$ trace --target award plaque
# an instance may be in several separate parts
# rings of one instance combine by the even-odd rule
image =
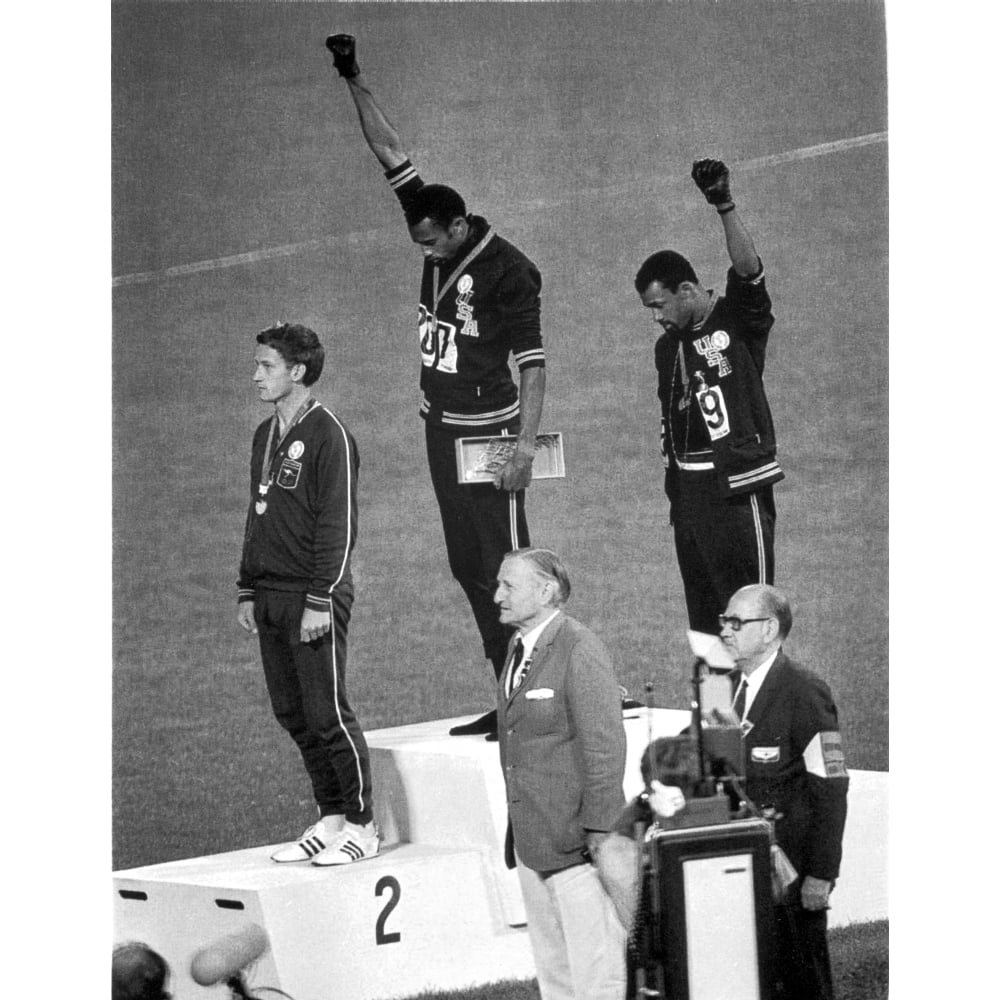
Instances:
[[[494,476],[509,460],[515,451],[517,440],[515,435],[502,436],[464,437],[456,440],[456,451],[458,482],[463,484],[492,482]],[[532,467],[532,479],[565,478],[565,466],[561,432],[538,434],[535,440],[535,455]]]

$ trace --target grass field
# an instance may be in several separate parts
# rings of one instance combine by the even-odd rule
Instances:
[[[777,317],[765,375],[788,479],[778,487],[777,581],[793,598],[797,621],[787,649],[829,679],[839,702],[850,765],[888,769],[888,271],[885,35],[879,4],[682,3],[496,4],[114,3],[113,36],[113,867],[122,868],[277,841],[309,822],[310,799],[297,754],[270,714],[256,650],[235,624],[235,578],[247,497],[249,437],[264,413],[249,390],[253,336],[278,317],[311,324],[328,344],[328,366],[317,393],[352,426],[362,454],[356,605],[351,627],[350,695],[367,729],[473,712],[491,703],[488,675],[461,592],[449,577],[423,456],[413,324],[419,260],[321,43],[332,29],[357,34],[360,60],[426,177],[450,184],[536,261],[543,275],[543,323],[550,378],[542,427],[565,434],[568,478],[533,484],[527,501],[533,540],[563,553],[574,583],[570,612],[598,630],[633,693],[651,678],[658,706],[687,704],[686,620],[659,473],[652,328],[630,279],[646,254],[668,245],[684,250],[709,286],[721,283],[727,263],[718,224],[686,175],[694,157],[719,154],[733,166],[735,193],[765,263]]]
[[[888,995],[888,925],[884,922],[857,924],[832,930],[829,936],[831,963],[839,1000],[884,1000]],[[537,1000],[540,996],[536,981],[500,983],[481,988],[433,993],[425,992],[416,995],[410,1000]]]

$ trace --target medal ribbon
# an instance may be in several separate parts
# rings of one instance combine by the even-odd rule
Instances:
[[[478,256],[495,235],[495,230],[491,226],[482,239],[467,255],[453,271],[440,290],[438,287],[439,269],[438,265],[433,268],[433,289],[432,293],[433,303],[433,314],[435,325],[437,321],[437,310],[439,302],[474,258]]]
[[[261,479],[258,487],[258,491],[261,498],[265,497],[274,479],[273,471],[271,467],[281,445],[292,429],[304,416],[316,401],[310,396],[302,404],[275,446],[272,454],[272,446],[274,442],[275,430],[278,425],[278,417],[276,412],[273,416],[269,428],[261,470]]]

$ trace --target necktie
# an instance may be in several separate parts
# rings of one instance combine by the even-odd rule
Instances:
[[[512,693],[519,687],[523,680],[525,671],[524,656],[524,644],[519,636],[516,641],[509,676],[510,680],[509,685],[508,695]]]
[[[746,703],[747,683],[746,675],[741,675],[741,679],[739,687],[732,706],[735,713],[739,721],[743,721]]]

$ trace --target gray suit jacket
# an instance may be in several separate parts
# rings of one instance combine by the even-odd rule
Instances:
[[[624,806],[623,783],[626,752],[620,692],[608,653],[596,635],[580,623],[560,612],[545,628],[536,644],[526,679],[508,700],[504,693],[514,644],[512,639],[505,667],[498,682],[498,726],[500,755],[506,783],[509,820],[506,864],[514,866],[512,845],[525,865],[537,871],[554,871],[579,863],[586,843],[586,830],[610,831]]]

